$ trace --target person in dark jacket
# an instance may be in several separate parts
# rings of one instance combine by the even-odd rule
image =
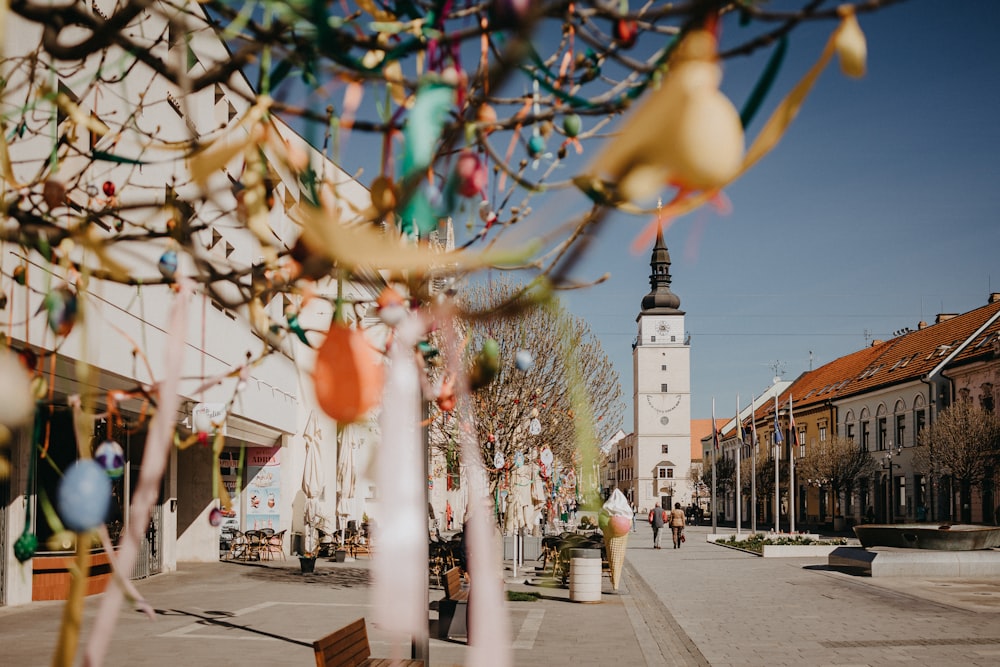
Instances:
[[[648,519],[651,525],[653,533],[653,549],[660,549],[660,531],[667,519],[667,512],[665,508],[661,507],[655,507],[650,511]]]

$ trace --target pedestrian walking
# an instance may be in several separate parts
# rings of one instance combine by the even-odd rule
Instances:
[[[661,507],[655,507],[650,510],[648,519],[651,525],[653,533],[653,549],[660,549],[660,531],[667,521],[668,514],[665,508]]]
[[[674,509],[669,514],[669,525],[672,533],[673,543],[673,547],[676,549],[680,548],[681,544],[684,540],[684,536],[683,531],[686,523],[685,514],[679,503],[675,503]]]

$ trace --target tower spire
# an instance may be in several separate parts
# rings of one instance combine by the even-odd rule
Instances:
[[[656,240],[652,252],[650,264],[651,268],[650,281],[651,290],[642,300],[642,314],[684,314],[678,310],[680,303],[680,298],[670,290],[672,280],[669,269],[671,262],[670,255],[664,240],[662,220],[658,220]],[[658,217],[661,204],[658,203]]]

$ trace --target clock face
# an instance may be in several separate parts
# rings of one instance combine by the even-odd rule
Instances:
[[[680,404],[682,400],[682,395],[669,396],[665,394],[647,394],[646,399],[649,406],[657,413],[664,415],[676,409]]]
[[[669,332],[670,328],[669,323],[660,321],[657,326],[657,332],[662,334]]]

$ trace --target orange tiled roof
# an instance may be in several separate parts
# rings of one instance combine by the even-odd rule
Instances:
[[[1000,300],[979,308],[951,317],[940,322],[873,345],[836,359],[817,369],[802,374],[779,396],[778,405],[786,405],[791,395],[796,410],[805,409],[820,403],[869,391],[882,387],[911,381],[928,375],[1000,310]],[[993,354],[993,350],[1000,345],[1000,317],[977,336],[950,361],[949,366],[960,365]],[[759,424],[773,418],[774,400],[758,405],[753,417]]]
[[[804,409],[821,402],[862,393],[886,386],[912,381],[930,373],[1000,310],[1000,300],[926,327],[871,346],[835,360],[815,370],[805,373],[793,382],[779,397],[779,404],[784,405],[792,397],[796,409]],[[950,365],[966,363],[991,353],[993,346],[1000,337],[1000,317],[952,360]],[[759,420],[773,413],[774,406],[772,402],[756,410],[755,417]]]

